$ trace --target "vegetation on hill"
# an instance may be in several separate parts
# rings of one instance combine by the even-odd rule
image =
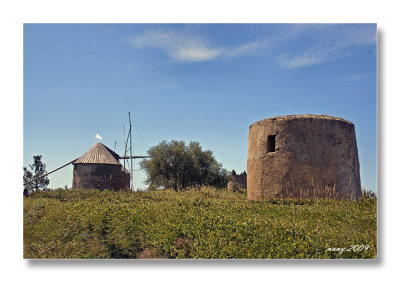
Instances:
[[[234,258],[377,258],[377,201],[372,197],[366,197],[358,201],[283,199],[273,199],[261,201],[246,201],[246,194],[203,187],[198,190],[189,190],[184,192],[162,191],[122,192],[90,190],[72,190],[60,189],[52,191],[36,191],[24,200],[24,258],[213,258],[217,259]]]
[[[212,151],[208,150],[203,151],[202,148],[198,142],[191,142],[186,146],[184,141],[171,140],[170,142],[164,141],[157,145],[150,148],[147,153],[150,158],[142,160],[141,166],[145,171],[147,175],[147,182],[150,190],[156,190],[161,187],[172,187],[176,191],[191,187],[197,187],[205,185],[209,185],[221,188],[226,187],[228,174],[226,170],[222,168],[222,164],[218,163],[213,155]]]

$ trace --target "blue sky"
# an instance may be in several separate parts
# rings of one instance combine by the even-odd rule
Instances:
[[[103,143],[113,149],[115,140],[117,153],[123,153],[123,127],[128,125],[127,112],[130,111],[134,122],[133,131],[134,155],[144,155],[148,148],[164,140],[199,141],[203,148],[212,150],[216,158],[226,169],[240,172],[246,169],[248,126],[256,121],[273,116],[292,114],[326,114],[347,119],[355,123],[363,188],[376,191],[376,102],[376,24],[333,25],[293,24],[203,24],[197,25],[149,24],[24,24],[24,167],[32,162],[32,155],[41,154],[49,172],[83,154],[96,140],[95,135],[100,134]],[[72,186],[72,165],[49,176],[51,187]],[[144,173],[135,170],[134,183],[136,188],[144,188]],[[139,169],[138,161],[133,168]]]

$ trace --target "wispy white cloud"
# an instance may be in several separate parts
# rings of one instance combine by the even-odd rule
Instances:
[[[102,140],[102,137],[97,133],[95,137],[96,139],[101,140]]]
[[[339,81],[350,82],[362,81],[363,80],[376,77],[376,73],[357,73],[359,74],[354,74],[346,76],[341,77],[338,79]]]
[[[217,48],[211,48],[204,46],[198,46],[192,45],[194,46],[182,46],[168,51],[169,56],[177,61],[190,62],[194,62],[207,61],[212,60],[220,56],[221,56],[222,50]]]
[[[137,48],[145,48],[147,47],[160,49],[168,55],[172,60],[180,62],[200,62],[214,60],[218,58],[230,58],[242,56],[252,53],[262,48],[266,48],[269,43],[265,40],[258,40],[240,45],[236,46],[212,46],[205,37],[198,35],[191,34],[187,32],[179,32],[168,29],[158,29],[156,30],[150,30],[139,36],[128,40],[128,43]]]
[[[136,48],[152,48],[159,49],[175,62],[202,62],[220,59],[229,59],[271,50],[274,54],[273,58],[281,69],[294,69],[313,66],[337,60],[355,54],[361,47],[376,44],[376,25],[372,24],[289,24],[287,25],[260,25],[240,26],[240,28],[251,29],[247,33],[237,34],[237,38],[236,43],[222,44],[212,40],[217,38],[201,32],[201,27],[195,28],[182,28],[176,29],[168,27],[147,30],[140,35],[127,40],[128,44]]]
[[[347,57],[357,52],[360,47],[371,45],[376,43],[376,25],[368,25],[356,24],[354,25],[309,25],[313,29],[309,29],[314,31],[309,37],[309,48],[295,54],[290,54],[284,53],[277,58],[278,65],[282,68],[287,69],[293,69],[311,66],[326,63]]]
[[[236,57],[245,55],[250,54],[259,50],[268,48],[271,44],[270,41],[263,39],[253,41],[235,47],[225,48],[224,55],[224,56],[229,57]]]

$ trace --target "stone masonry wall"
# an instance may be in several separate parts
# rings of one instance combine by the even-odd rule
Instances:
[[[121,173],[121,167],[123,166],[104,164],[75,164],[73,172],[73,181],[72,188],[93,188],[103,190],[103,189],[118,190],[129,190],[129,174]]]
[[[285,116],[267,119],[257,122],[250,126],[249,132],[247,170],[248,175],[247,182],[248,199],[253,200],[262,198],[281,197],[323,198],[356,199],[361,195],[361,189],[357,146],[354,126],[351,122],[338,118],[325,116],[307,115],[299,115],[297,116]]]

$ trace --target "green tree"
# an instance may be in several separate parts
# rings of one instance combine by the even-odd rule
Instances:
[[[33,156],[34,161],[33,164],[29,166],[31,170],[28,170],[27,167],[23,167],[24,175],[23,174],[24,188],[26,189],[31,190],[46,189],[50,182],[47,176],[41,177],[47,173],[46,169],[46,165],[41,161],[42,156],[40,155],[36,155],[38,156]]]
[[[158,145],[153,147],[148,150],[149,159],[143,160],[140,164],[142,168],[146,171],[147,177],[146,183],[149,184],[149,189],[152,190],[162,187],[167,188],[172,188],[176,191],[184,188],[193,187],[204,185],[209,185],[219,187],[225,187],[227,183],[227,171],[223,169],[221,164],[216,161],[213,154],[210,150],[203,151],[198,142],[191,142],[187,147],[183,141],[172,140],[171,142],[163,141]]]

